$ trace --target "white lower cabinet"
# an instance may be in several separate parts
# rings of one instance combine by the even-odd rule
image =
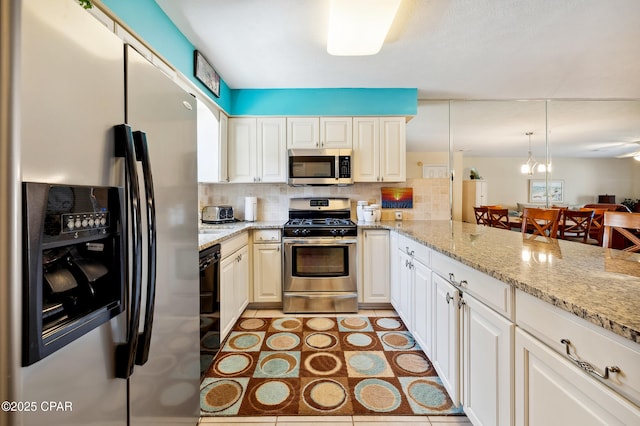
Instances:
[[[221,249],[222,259],[220,265],[220,328],[221,340],[225,338],[248,304],[249,300],[249,260],[248,237],[246,233],[241,235],[230,240],[223,241]]]
[[[432,318],[433,346],[431,360],[444,386],[448,392],[454,404],[459,405],[460,401],[460,313],[459,308],[460,292],[446,280],[433,272],[432,277],[433,293]]]
[[[395,308],[398,314],[406,326],[411,331],[413,328],[413,319],[412,315],[413,307],[413,276],[411,268],[411,257],[403,251],[399,250],[398,262],[399,274],[399,284],[398,304]]]
[[[461,305],[462,309],[462,319],[461,326],[462,334],[461,351],[463,403],[465,412],[474,425],[484,425],[507,426],[512,424],[513,388],[512,349],[514,324],[471,296],[463,293]]]
[[[281,302],[282,298],[282,255],[280,239],[280,230],[254,230],[253,245],[253,302],[263,303],[264,302]]]
[[[640,409],[618,394],[595,380],[569,360],[518,327],[515,333],[515,381],[516,413],[515,424],[519,426],[576,425],[585,426],[640,425]]]
[[[390,251],[389,255],[390,275],[390,280],[389,284],[390,290],[390,301],[396,312],[399,306],[400,292],[400,262],[399,258],[400,254],[398,248],[398,241],[399,235],[395,232],[390,232]]]
[[[389,240],[389,231],[381,229],[364,229],[361,234],[362,250],[362,257],[361,261],[362,269],[362,281],[361,290],[363,303],[390,303],[390,294],[389,279],[390,275],[389,252],[390,247]]]
[[[412,334],[422,349],[428,357],[432,357],[433,332],[432,328],[433,324],[432,313],[433,298],[432,275],[431,269],[420,262],[414,260],[413,277],[413,325]]]

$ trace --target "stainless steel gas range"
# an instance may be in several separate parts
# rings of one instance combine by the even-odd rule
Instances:
[[[346,198],[295,198],[290,200],[289,220],[284,226],[283,249],[283,269],[284,273],[283,290],[283,312],[288,313],[337,313],[358,312],[356,268],[357,226],[350,218],[350,200]]]

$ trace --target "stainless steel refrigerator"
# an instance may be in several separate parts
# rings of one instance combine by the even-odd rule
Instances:
[[[0,425],[118,425],[197,424],[199,411],[199,315],[195,99],[112,33],[73,0],[0,0],[0,60],[2,104],[0,134],[0,192],[0,346],[1,400],[10,402],[0,412]],[[28,304],[26,236],[32,209],[25,209],[25,182],[39,183],[49,188],[84,186],[93,195],[95,187],[110,187],[120,194],[122,219],[114,232],[122,238],[122,280],[110,279],[106,285],[123,286],[122,297],[111,318],[76,335],[67,334],[50,347],[41,342],[42,355],[25,362],[25,330],[28,325]],[[65,228],[69,213],[60,217],[66,238],[78,238],[78,229]],[[131,148],[128,160],[122,157],[122,143]],[[111,222],[115,230],[115,212],[111,212]],[[98,243],[84,243],[93,251]],[[147,145],[147,159],[141,148]]]

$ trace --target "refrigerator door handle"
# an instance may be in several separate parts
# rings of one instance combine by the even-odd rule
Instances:
[[[144,329],[140,334],[136,357],[136,364],[140,365],[144,365],[148,359],[151,340],[154,312],[156,281],[156,230],[155,197],[153,185],[153,180],[148,147],[146,133],[142,131],[135,131],[133,134],[137,160],[141,162],[145,189],[147,213],[148,233],[148,251],[147,274],[147,295],[144,324]]]
[[[142,269],[142,244],[140,202],[140,193],[137,174],[133,137],[130,126],[122,124],[114,126],[115,140],[115,157],[124,157],[125,163],[125,183],[127,187],[128,201],[131,216],[132,258],[131,269],[133,273],[130,295],[130,308],[128,314],[128,324],[126,342],[116,345],[116,377],[127,379],[133,372],[138,341],[138,330],[140,318]],[[127,281],[129,276],[129,268],[127,268]]]

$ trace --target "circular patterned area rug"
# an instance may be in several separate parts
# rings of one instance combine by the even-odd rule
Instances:
[[[357,316],[338,317],[282,318],[241,318],[235,325],[205,374],[201,386],[201,412],[202,416],[321,415],[449,415],[462,414],[462,409],[453,405],[432,364],[398,317],[372,318]]]

